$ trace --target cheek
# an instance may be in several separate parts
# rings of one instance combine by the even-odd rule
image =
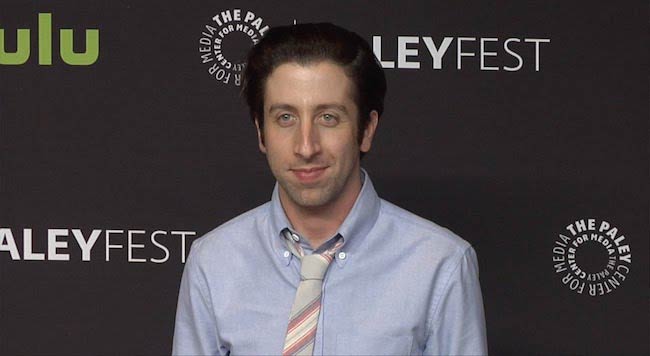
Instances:
[[[293,157],[293,150],[291,146],[291,142],[288,138],[279,136],[273,133],[269,133],[265,137],[265,143],[266,153],[267,159],[271,165],[276,166],[280,166],[284,165],[287,161],[291,161]]]
[[[321,142],[323,145],[332,156],[337,157],[344,157],[348,160],[358,154],[359,148],[356,139],[357,138],[347,133],[344,135],[331,136]]]
[[[264,141],[268,151],[276,152],[281,151],[287,142],[287,138],[282,136],[282,134],[276,130],[270,130],[264,129]]]

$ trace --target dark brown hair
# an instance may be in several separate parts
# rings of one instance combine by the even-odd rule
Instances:
[[[259,118],[260,131],[264,123],[263,103],[265,84],[267,79],[274,69],[283,64],[293,62],[304,65],[325,60],[329,60],[342,66],[345,72],[355,86],[354,100],[359,110],[358,139],[361,143],[363,133],[369,122],[371,110],[376,110],[380,117],[383,112],[386,89],[386,79],[383,71],[367,41],[355,33],[329,23],[308,23],[270,28],[266,35],[248,52],[247,63],[243,77],[242,95],[249,107],[251,119]]]

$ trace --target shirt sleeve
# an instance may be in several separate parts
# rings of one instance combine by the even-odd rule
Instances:
[[[178,300],[172,351],[172,355],[228,355],[228,350],[218,343],[217,329],[210,296],[208,290],[204,272],[200,269],[197,241],[194,242],[186,263],[181,282]]]
[[[451,271],[442,295],[437,298],[430,321],[430,330],[424,352],[427,355],[487,355],[487,339],[482,295],[479,282],[477,257],[474,250],[470,245],[465,251],[456,265]]]

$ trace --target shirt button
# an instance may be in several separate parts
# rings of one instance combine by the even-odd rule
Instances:
[[[300,237],[296,234],[292,234],[292,237],[294,241],[298,242],[300,241]]]
[[[344,260],[347,256],[345,252],[339,252],[338,254],[338,258],[342,260]]]
[[[286,250],[285,250],[283,254],[284,257],[286,258],[290,257],[290,252]]]

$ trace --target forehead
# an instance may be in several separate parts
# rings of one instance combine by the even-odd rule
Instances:
[[[265,112],[272,104],[287,104],[297,107],[306,107],[324,104],[339,104],[344,105],[350,109],[356,109],[353,97],[353,83],[346,74],[343,67],[331,61],[321,61],[316,63],[300,64],[293,62],[285,63],[275,68],[266,80],[264,94],[264,108]]]

